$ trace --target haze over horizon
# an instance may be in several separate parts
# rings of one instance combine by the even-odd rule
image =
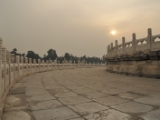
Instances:
[[[17,48],[19,53],[27,53],[27,51],[31,50],[43,57],[44,54],[51,48],[56,50],[58,56],[64,55],[65,52],[67,52],[77,56],[93,56],[102,57],[106,52],[106,48],[112,41],[119,40],[118,42],[121,43],[121,39],[124,35],[126,37],[126,41],[131,41],[132,37],[132,33],[136,33],[137,38],[142,38],[147,36],[147,29],[152,27],[153,35],[160,34],[160,23],[159,25],[160,17],[159,13],[160,9],[160,1],[158,0],[150,1],[152,0],[103,0],[99,1],[95,0],[26,0],[0,0],[0,36],[3,40],[3,44],[10,52],[13,48]],[[115,35],[110,34],[112,30],[116,31]]]

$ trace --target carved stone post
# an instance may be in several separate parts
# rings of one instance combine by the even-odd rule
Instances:
[[[113,55],[113,43],[111,43],[111,48],[110,51],[111,49],[110,53],[112,57]]]
[[[122,37],[122,43],[123,55],[125,52],[125,37]]]
[[[46,64],[47,70],[47,72],[49,67],[48,66],[48,60],[46,60]]]
[[[20,77],[20,66],[19,59],[19,55],[16,55],[16,61],[18,68],[18,77]]]
[[[2,96],[2,94],[3,90],[2,92],[3,87],[2,78],[2,41],[3,41],[1,37],[0,38],[0,88],[1,86],[0,90],[1,88],[0,93],[0,99]],[[1,103],[1,98],[0,101]]]
[[[21,61],[21,65],[22,75],[24,74],[23,71],[24,73],[23,68],[24,70],[24,64],[23,63],[24,57],[22,56],[20,56]]]
[[[36,59],[33,59],[34,67],[34,71],[36,74]]]
[[[11,54],[11,58],[10,56],[11,60],[10,58],[11,63],[14,63],[15,61],[15,54]]]
[[[9,85],[10,84],[12,79],[11,76],[11,62],[10,61],[11,55],[9,51],[7,51],[7,56],[8,68],[9,81]]]
[[[44,66],[45,68],[44,61],[43,59],[42,61],[42,65],[43,63],[42,67],[42,71],[44,71]]]
[[[26,56],[25,58],[26,70],[26,75],[28,75],[28,58]]]
[[[132,44],[133,52],[136,52],[136,34],[134,32],[132,35]]]
[[[29,74],[32,74],[32,58],[29,58]]]
[[[118,40],[115,40],[115,52],[116,50],[115,55],[117,55],[118,45]]]
[[[2,59],[3,67],[3,71],[4,85],[4,89],[5,91],[6,83],[6,48],[4,47],[2,47]]]
[[[152,29],[150,28],[148,28],[148,32],[147,43],[148,49],[151,50],[152,48],[153,39],[152,38]]]
[[[39,73],[40,71],[40,59],[38,59],[38,63]]]
[[[111,56],[111,49],[110,51],[111,48],[109,44],[108,47],[108,56]]]

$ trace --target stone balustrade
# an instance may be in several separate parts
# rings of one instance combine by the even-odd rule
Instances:
[[[149,28],[147,37],[146,37],[139,39],[136,38],[136,34],[134,32],[132,35],[132,40],[128,42],[125,41],[125,37],[122,37],[122,44],[118,44],[118,40],[115,40],[115,44],[114,47],[112,42],[107,48],[107,60],[110,61],[114,61],[135,60],[146,60],[155,59],[159,59],[158,54],[159,56],[160,46],[160,34],[158,35],[152,35],[152,31],[151,28]]]
[[[119,73],[135,75],[142,76],[152,77],[156,77],[160,78],[160,34],[158,35],[152,35],[152,31],[149,27],[147,37],[146,37],[139,39],[136,38],[136,34],[134,32],[132,36],[132,41],[126,42],[125,41],[125,37],[122,37],[122,44],[118,44],[118,43],[117,39],[115,42],[115,46],[114,47],[112,42],[107,48],[108,51],[106,59],[108,64],[107,67],[107,71]]]
[[[35,60],[34,59],[32,63],[32,60],[33,59],[20,56],[19,55],[15,56],[8,51],[5,47],[2,47],[2,40],[0,37],[0,120],[2,116],[5,99],[8,92],[15,83],[22,78],[29,75],[35,74],[41,72],[51,71],[63,69],[71,69],[75,68],[88,67],[101,66],[105,66],[105,64],[101,64],[99,63],[95,64],[80,63],[76,64],[68,63],[58,64],[60,63],[52,62],[50,59],[49,63],[47,60],[45,63],[43,59],[42,61],[39,59],[37,64]]]

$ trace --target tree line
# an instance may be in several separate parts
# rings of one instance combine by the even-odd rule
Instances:
[[[78,57],[66,52],[64,55],[65,56],[58,56],[56,52],[57,51],[53,49],[49,49],[47,52],[47,56],[46,54],[42,57],[38,55],[40,54],[38,54],[33,51],[28,51],[27,54],[23,53],[18,53],[16,48],[14,48],[11,53],[15,55],[25,56],[29,58],[36,59],[36,62],[38,62],[38,59],[46,61],[49,60],[55,61],[56,59],[58,63],[63,63],[64,60],[72,63],[76,63],[84,61],[88,63],[105,63],[105,55],[102,56],[102,58],[97,57],[93,56],[95,57],[89,57],[85,55],[80,57]]]

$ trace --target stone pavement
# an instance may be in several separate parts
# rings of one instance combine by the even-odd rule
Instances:
[[[159,79],[130,76],[123,75],[111,73],[106,72],[104,67],[100,67],[98,68],[87,68],[71,69],[57,70],[48,72],[40,73],[24,78],[14,85],[7,97],[4,110],[3,120],[160,120],[160,81]]]

